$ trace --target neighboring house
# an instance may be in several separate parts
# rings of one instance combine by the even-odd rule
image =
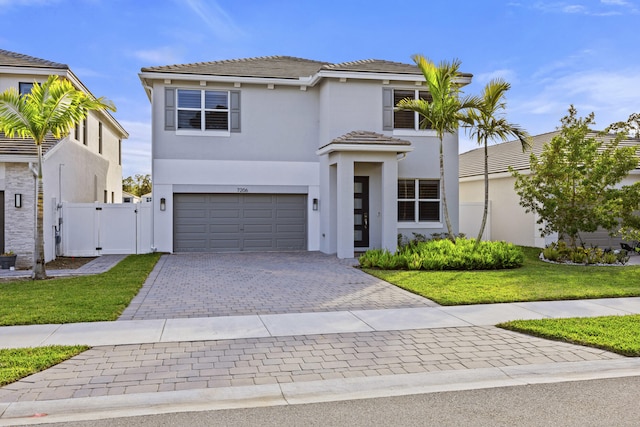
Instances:
[[[154,247],[163,252],[202,251],[240,251],[317,250],[344,258],[353,257],[355,252],[373,248],[396,249],[398,232],[410,236],[412,232],[427,234],[445,231],[439,188],[438,138],[433,130],[420,130],[418,116],[412,112],[394,112],[394,105],[404,97],[428,97],[422,73],[413,65],[379,60],[366,60],[337,64],[283,56],[266,57],[142,68],[140,78],[152,105]],[[450,134],[444,140],[450,216],[456,232],[458,224],[458,134]],[[459,84],[469,84],[472,76],[464,73]]]
[[[61,215],[60,202],[91,202],[122,203],[122,188],[121,141],[129,136],[121,125],[107,112],[93,112],[68,136],[59,140],[49,137],[43,146],[44,212],[44,230],[45,258],[48,262],[56,256],[56,237],[67,225]],[[4,251],[11,250],[18,254],[17,267],[27,267],[32,265],[34,245],[34,175],[29,168],[37,166],[37,155],[35,143],[30,139],[8,138],[0,132],[0,198],[4,209],[0,209],[0,245]],[[42,83],[51,75],[59,75],[71,81],[76,88],[90,94],[90,92],[66,65],[0,49],[0,92],[14,86],[23,93],[28,92],[34,82]]]
[[[140,197],[140,201],[144,203],[148,203],[152,202],[152,193],[147,193],[141,196]]]
[[[122,202],[125,203],[140,203],[141,201],[140,197],[130,193],[123,191],[122,196]]]
[[[544,237],[540,235],[541,225],[537,223],[537,216],[532,213],[526,213],[524,208],[519,205],[520,199],[514,188],[515,180],[508,170],[509,165],[522,174],[530,174],[530,157],[532,153],[539,157],[543,150],[544,145],[561,132],[555,131],[532,137],[532,148],[523,153],[519,140],[488,146],[490,213],[483,238],[496,241],[502,240],[525,246],[544,247],[551,242],[557,240],[557,234]],[[484,152],[482,147],[459,155],[460,223],[460,231],[471,237],[476,237],[480,226],[484,196]],[[619,247],[620,238],[611,238],[606,230],[601,230],[593,233],[581,233],[580,236],[585,244],[603,247]],[[628,185],[640,180],[640,169],[636,167],[620,185]],[[626,140],[621,142],[620,146],[640,144],[640,140]],[[586,137],[597,137],[593,132]]]

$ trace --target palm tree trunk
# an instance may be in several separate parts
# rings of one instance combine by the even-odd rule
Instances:
[[[445,188],[444,162],[443,147],[443,141],[440,137],[439,153],[440,169],[440,183],[441,195],[443,206],[443,216],[444,216],[447,229],[447,233],[448,237],[451,241],[455,242],[455,236],[453,235],[451,222],[449,216]]]
[[[38,152],[38,171],[36,181],[36,193],[37,197],[36,208],[36,229],[34,253],[34,262],[32,274],[32,279],[37,280],[46,279],[44,247],[43,234],[44,236],[43,218],[44,214],[43,209],[43,190],[42,167],[42,147],[39,143],[37,146]]]
[[[476,241],[474,245],[474,249],[477,248],[482,238],[483,233],[486,226],[487,219],[488,213],[489,189],[488,166],[488,153],[487,142],[485,139],[484,144],[484,204],[483,217],[478,235]]]

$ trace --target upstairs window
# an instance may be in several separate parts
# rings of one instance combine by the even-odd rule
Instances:
[[[195,136],[197,131],[203,135],[217,132],[221,133],[240,132],[240,91],[233,90],[229,91],[219,90],[185,89],[165,88],[165,131],[184,131]]]
[[[20,95],[22,95],[30,93],[33,87],[33,83],[23,82],[19,82],[19,91]]]
[[[99,154],[102,154],[103,152],[103,127],[101,122],[99,122],[98,129],[98,150]]]
[[[229,130],[229,93],[224,91],[186,90],[178,90],[177,115],[177,119],[178,129],[205,130]]]
[[[425,120],[418,113],[411,111],[396,111],[395,107],[401,100],[406,98],[415,99],[423,99],[429,102],[433,99],[428,91],[409,89],[397,89],[383,88],[383,130],[392,130],[415,131],[431,129],[431,125],[422,126]]]
[[[439,180],[405,179],[398,180],[398,222],[440,222],[440,185]]]

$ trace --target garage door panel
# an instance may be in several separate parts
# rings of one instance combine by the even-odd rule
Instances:
[[[278,224],[276,227],[276,233],[280,234],[287,233],[294,233],[300,235],[300,234],[305,232],[307,230],[306,229],[305,225],[301,224],[297,225],[293,224]]]
[[[246,209],[246,207],[243,211],[243,217],[246,218],[252,218],[269,219],[273,218],[273,210],[271,209],[258,209],[252,208]]]
[[[186,252],[302,250],[306,250],[307,217],[307,195],[299,194],[179,194],[174,194],[174,250]]]
[[[238,209],[229,209],[224,208],[220,209],[210,209],[208,216],[210,218],[232,218],[236,219],[241,217],[241,211]]]
[[[208,228],[207,224],[181,224],[175,226],[176,231],[180,233],[206,233],[208,229]]]
[[[251,233],[266,233],[271,234],[275,231],[274,230],[275,227],[271,225],[259,224],[245,224],[244,227],[244,232],[245,236]]]

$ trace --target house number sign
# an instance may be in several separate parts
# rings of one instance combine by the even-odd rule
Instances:
[[[248,188],[244,187],[237,187],[237,192],[240,193],[247,193],[249,192]]]

